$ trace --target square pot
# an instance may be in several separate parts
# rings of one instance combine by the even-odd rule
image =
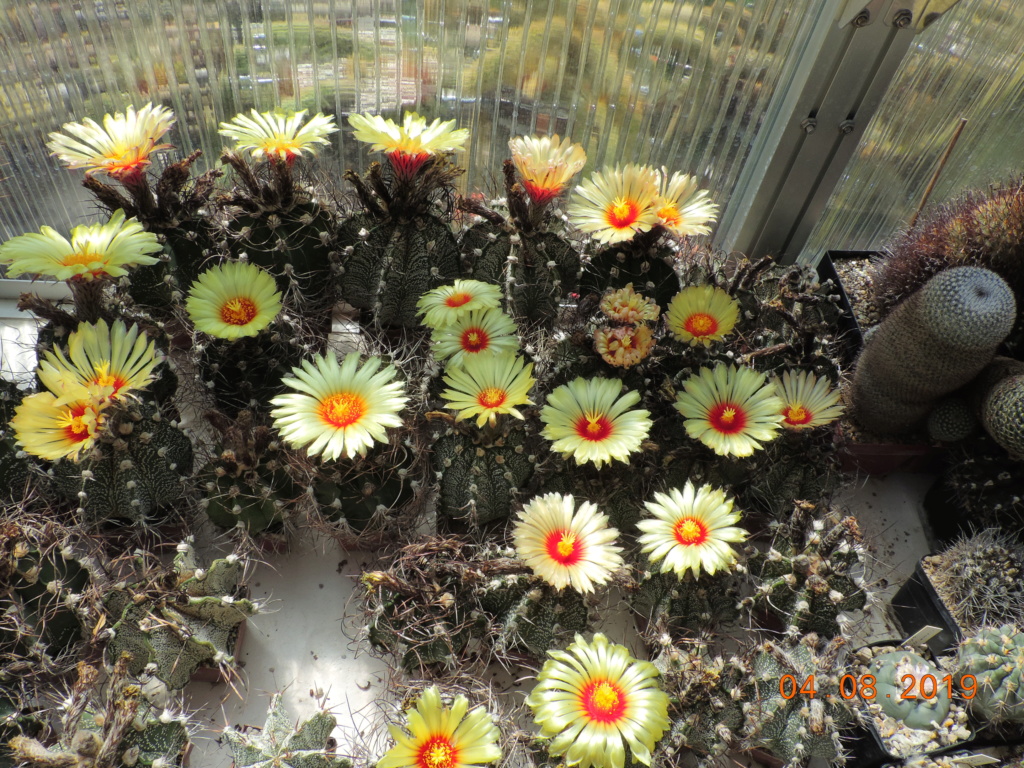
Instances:
[[[903,632],[909,636],[926,626],[938,627],[941,631],[927,642],[928,648],[937,656],[945,654],[956,649],[963,636],[961,630],[948,610],[942,602],[923,567],[923,560],[916,565],[914,573],[903,585],[892,599],[890,604]]]

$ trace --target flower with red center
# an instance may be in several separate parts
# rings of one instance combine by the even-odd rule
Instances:
[[[617,167],[594,173],[589,180],[577,186],[567,212],[571,224],[582,231],[590,234],[599,242],[608,244],[631,240],[636,234],[648,231],[659,223],[654,205],[657,194],[657,175],[654,170],[645,166],[630,164],[621,169]]]
[[[647,321],[657,321],[661,310],[654,301],[635,292],[632,283],[628,283],[624,288],[608,292],[601,300],[600,309],[609,319],[620,323],[636,324]]]
[[[580,377],[569,383],[558,387],[549,395],[539,417],[546,425],[541,433],[552,442],[552,450],[572,457],[580,464],[592,461],[598,468],[613,460],[628,462],[630,454],[638,450],[651,428],[650,412],[646,410],[629,410],[641,400],[639,392],[629,391],[621,395],[622,382],[616,379],[597,378],[587,379]]]
[[[519,348],[519,342],[514,321],[499,309],[491,309],[462,313],[455,321],[432,333],[433,351],[436,358],[441,360],[450,358],[449,364],[459,365],[469,357],[507,352],[515,353]]]
[[[645,533],[637,539],[653,564],[661,563],[661,573],[674,571],[681,580],[688,570],[696,577],[703,571],[713,574],[736,563],[736,553],[729,543],[743,541],[747,534],[741,529],[732,525],[740,520],[740,513],[733,510],[733,501],[721,490],[705,485],[697,489],[688,481],[682,491],[675,487],[667,493],[655,493],[655,502],[644,502],[654,519],[641,520],[636,526]]]
[[[653,747],[671,725],[668,716],[669,696],[657,686],[658,670],[652,663],[634,659],[625,646],[609,642],[605,635],[597,633],[589,644],[578,634],[565,651],[551,650],[526,702],[532,709],[542,737],[551,739],[547,752],[553,757],[564,756],[564,764],[584,768],[625,768],[627,745],[634,761],[650,766]]]
[[[525,418],[516,406],[532,404],[528,394],[535,382],[532,375],[533,365],[524,363],[523,359],[510,352],[499,354],[467,357],[461,365],[449,365],[445,371],[444,383],[450,388],[442,392],[441,397],[446,400],[449,407],[458,411],[457,420],[476,417],[478,427],[483,427],[485,423],[495,424],[499,414],[509,414],[520,419]]]
[[[173,125],[175,121],[172,111],[163,107],[148,104],[137,112],[133,107],[128,107],[126,113],[106,114],[103,119],[103,127],[88,117],[81,123],[65,123],[63,129],[68,135],[55,132],[50,134],[47,146],[55,156],[72,169],[85,168],[87,176],[99,170],[124,183],[129,183],[141,175],[150,162],[149,158],[153,153],[172,148],[173,144],[157,144]]]
[[[298,392],[279,395],[269,402],[277,408],[271,411],[275,426],[286,443],[297,448],[304,448],[309,456],[321,455],[328,460],[361,456],[376,442],[387,442],[386,427],[400,427],[403,421],[398,414],[408,402],[402,381],[393,381],[399,373],[393,366],[383,364],[380,358],[370,357],[361,366],[359,353],[349,353],[340,364],[332,350],[325,355],[318,355],[312,360],[303,360],[300,367],[292,369],[293,377],[285,377],[281,383]]]
[[[684,383],[684,392],[677,394],[676,408],[685,418],[685,428],[690,437],[701,441],[719,455],[748,456],[761,447],[760,441],[772,440],[777,436],[782,416],[783,401],[776,395],[775,385],[766,381],[764,376],[749,368],[718,364],[714,369],[702,368],[698,375],[692,376]]]
[[[468,129],[454,129],[456,120],[443,121],[436,119],[428,126],[426,119],[414,113],[405,113],[401,127],[391,120],[377,115],[367,115],[354,114],[349,116],[349,123],[354,130],[353,135],[357,140],[372,144],[370,152],[385,151],[397,177],[405,179],[413,178],[428,159],[438,154],[464,150],[464,145],[471,135]]]
[[[676,172],[670,178],[666,169],[662,168],[658,176],[659,193],[655,205],[659,223],[674,234],[680,236],[711,234],[711,230],[708,224],[713,223],[719,207],[707,200],[708,194],[707,190],[698,190],[696,177]]]
[[[523,186],[534,205],[543,205],[561,194],[572,177],[582,169],[586,162],[586,155],[582,146],[567,139],[560,142],[556,134],[552,137],[515,137],[509,141],[513,162],[520,175]]]
[[[17,407],[10,423],[15,439],[27,453],[51,461],[67,457],[76,462],[83,451],[88,451],[94,444],[104,420],[103,404],[88,400],[59,406],[56,397],[49,391],[26,396]]]
[[[256,335],[273,322],[282,309],[282,297],[272,276],[255,265],[247,262],[226,262],[204,271],[190,287],[185,309],[197,329],[214,337],[231,340]]]
[[[469,710],[467,697],[460,694],[455,697],[450,708],[444,705],[438,688],[433,686],[424,690],[407,716],[405,729],[395,725],[389,725],[389,732],[396,743],[376,764],[377,768],[475,768],[499,760],[502,754],[497,742],[500,734],[491,717],[482,706]]]
[[[517,556],[527,564],[537,576],[558,589],[569,586],[584,594],[594,591],[594,587],[608,582],[613,572],[622,567],[621,548],[613,544],[619,531],[608,526],[608,516],[599,512],[594,504],[584,501],[576,511],[573,496],[554,493],[532,499],[519,514],[513,529],[513,538]]]
[[[254,158],[266,157],[272,161],[282,161],[289,164],[304,153],[316,155],[317,146],[330,144],[326,137],[339,129],[332,119],[320,112],[305,122],[306,109],[286,115],[273,112],[260,113],[252,108],[251,117],[239,113],[229,122],[221,122],[219,133],[236,142],[235,151],[250,151]]]
[[[133,219],[125,219],[124,211],[116,210],[105,224],[81,225],[72,229],[70,242],[50,227],[43,226],[39,233],[30,233],[12,238],[0,245],[0,263],[8,264],[7,277],[14,277],[24,274],[35,274],[63,280],[89,281],[104,277],[121,277],[127,275],[130,267],[156,264],[159,260],[152,255],[160,252],[162,248],[154,234],[144,231],[142,225]]]
[[[722,289],[711,285],[688,286],[674,297],[669,305],[666,319],[668,330],[676,339],[694,346],[701,344],[708,348],[713,341],[720,341],[734,329],[739,317],[739,303]]]
[[[780,379],[773,379],[783,403],[782,412],[782,426],[788,429],[797,430],[811,428],[832,422],[843,413],[843,406],[839,404],[841,396],[838,390],[830,390],[828,379],[816,377],[807,371],[785,371]]]
[[[41,382],[57,397],[56,404],[61,406],[80,401],[104,402],[128,398],[133,391],[147,387],[154,378],[153,372],[162,358],[156,353],[155,343],[141,333],[138,326],[126,327],[123,321],[115,321],[111,327],[102,319],[93,324],[82,323],[69,336],[67,342],[68,355],[56,347],[44,354],[37,372]]]
[[[449,325],[468,312],[500,308],[501,292],[498,286],[474,280],[455,280],[454,284],[441,286],[425,293],[417,302],[418,315],[423,316],[423,324],[434,330],[439,330]]]
[[[639,363],[649,355],[654,345],[653,333],[649,326],[643,324],[636,326],[631,325],[599,328],[594,332],[594,345],[597,352],[608,364],[618,367],[629,368]]]

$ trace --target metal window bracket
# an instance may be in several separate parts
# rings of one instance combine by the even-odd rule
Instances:
[[[959,0],[836,0],[827,3],[814,20],[808,39],[813,41],[782,76],[778,93],[739,180],[736,193],[725,209],[714,244],[730,252],[740,252],[755,258],[768,254],[781,255],[783,261],[793,261],[812,232],[916,33]]]

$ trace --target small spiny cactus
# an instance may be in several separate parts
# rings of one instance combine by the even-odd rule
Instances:
[[[985,628],[963,641],[958,650],[957,662],[959,673],[974,675],[977,685],[976,695],[970,700],[970,710],[973,716],[983,722],[1024,724],[1024,632],[1017,625],[1005,624]]]
[[[223,735],[231,750],[235,768],[263,768],[271,766],[278,768],[350,768],[352,761],[334,754],[332,733],[337,724],[336,717],[323,709],[297,724],[287,715],[281,693],[275,693],[271,700],[265,725],[255,733],[241,731],[230,727],[223,730]]]

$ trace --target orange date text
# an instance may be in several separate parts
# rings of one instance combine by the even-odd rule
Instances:
[[[973,699],[977,692],[977,681],[974,675],[965,674],[956,682],[951,674],[940,678],[927,674],[920,677],[908,674],[903,676],[900,682],[902,689],[898,694],[888,693],[885,697],[896,697],[900,699],[935,699],[944,685],[947,697],[953,698],[955,685],[966,699]],[[859,696],[863,699],[872,700],[879,696],[875,676],[868,674],[857,677],[851,674],[846,674],[839,679],[839,697],[849,700]],[[779,688],[780,695],[787,700],[800,695],[813,699],[819,697],[814,674],[800,680],[790,673],[780,677]],[[823,694],[823,698],[835,698],[832,693]]]

